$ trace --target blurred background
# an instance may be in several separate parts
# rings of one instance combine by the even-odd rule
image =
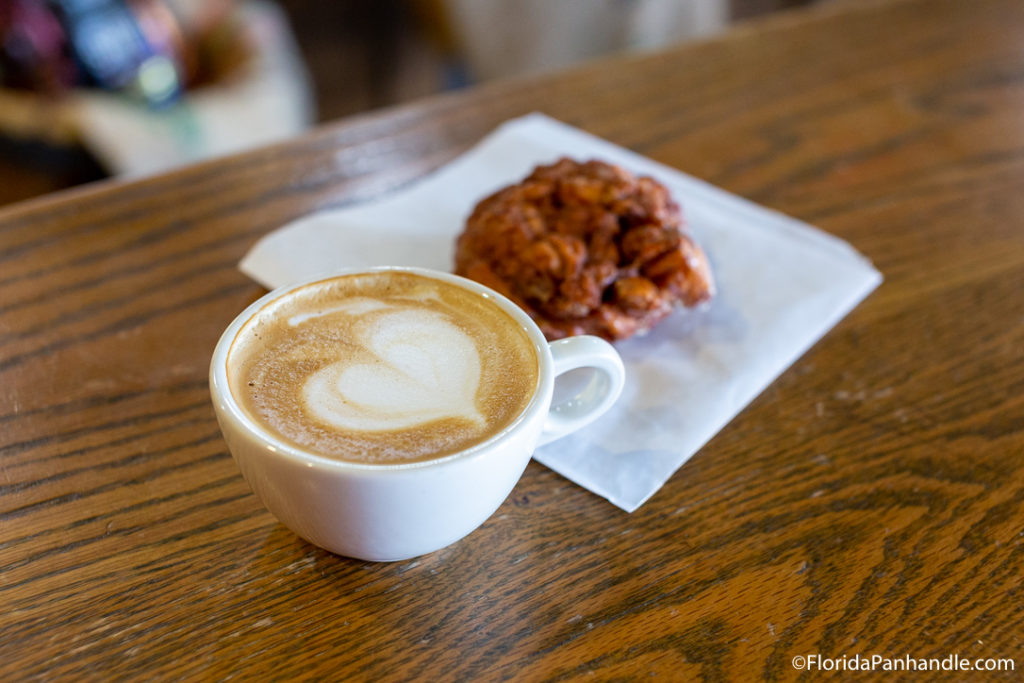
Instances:
[[[619,52],[652,50],[720,32],[735,22],[805,4],[813,0],[276,0],[0,0],[0,206],[108,176],[140,176],[283,139],[318,123],[496,79],[565,68],[579,62]]]

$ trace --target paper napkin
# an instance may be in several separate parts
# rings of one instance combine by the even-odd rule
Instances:
[[[694,237],[707,253],[717,285],[716,298],[702,311],[677,311],[646,335],[615,344],[626,365],[627,381],[622,397],[610,412],[585,429],[537,450],[535,459],[629,512],[637,508],[734,416],[880,283],[882,275],[847,243],[794,219],[764,208],[680,172],[538,113],[506,122],[469,151],[412,186],[375,201],[307,216],[272,232],[257,243],[239,264],[243,272],[270,289],[342,268],[387,265],[415,266],[452,270],[455,239],[476,202],[501,187],[521,180],[536,166],[568,156],[581,160],[596,158],[654,178],[666,185],[679,203]]]

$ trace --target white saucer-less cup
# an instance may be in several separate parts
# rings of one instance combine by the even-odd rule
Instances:
[[[341,555],[372,561],[402,560],[438,550],[469,534],[491,516],[512,490],[537,447],[583,427],[608,410],[620,394],[624,380],[623,362],[610,344],[596,337],[581,336],[548,343],[535,323],[514,303],[478,283],[446,273],[412,268],[383,268],[346,271],[270,292],[243,311],[224,332],[214,352],[210,372],[210,388],[215,411],[226,442],[246,481],[267,509],[296,534],[318,546]],[[243,412],[229,388],[228,365],[230,346],[245,323],[268,304],[314,282],[366,271],[389,270],[411,272],[457,285],[494,303],[518,321],[531,339],[537,355],[539,372],[536,392],[521,415],[493,437],[470,448],[435,459],[405,464],[359,464],[332,459],[281,441]],[[555,377],[576,368],[592,368],[591,379],[575,396],[551,406]]]

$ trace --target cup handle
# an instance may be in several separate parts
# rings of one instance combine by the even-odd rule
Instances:
[[[571,398],[552,405],[540,437],[539,445],[546,444],[579,429],[592,422],[608,410],[620,396],[625,380],[625,372],[621,358],[612,345],[602,339],[591,336],[576,336],[549,343],[554,363],[555,378],[571,370],[579,368],[594,368],[593,376],[583,389]]]

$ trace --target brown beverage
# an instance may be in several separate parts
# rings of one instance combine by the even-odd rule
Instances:
[[[324,456],[357,463],[390,464],[427,460],[448,455],[486,441],[514,421],[530,403],[538,384],[537,350],[519,323],[488,298],[459,286],[413,273],[386,271],[340,276],[297,289],[263,307],[241,329],[228,354],[228,375],[231,392],[250,418],[287,443]]]

